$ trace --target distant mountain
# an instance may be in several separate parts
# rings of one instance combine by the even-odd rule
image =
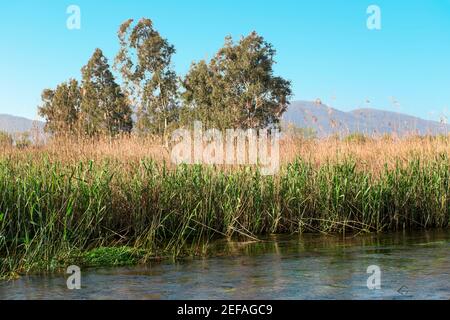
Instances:
[[[450,132],[450,126],[434,121],[430,121],[399,113],[373,109],[359,109],[348,112],[344,112],[327,106],[319,101],[314,102],[306,101],[296,101],[291,103],[283,118],[284,123],[291,123],[298,127],[314,129],[318,136],[325,136],[337,133],[344,134],[349,134],[358,132],[370,135],[376,135],[388,133],[397,133],[401,135],[412,133],[423,135],[428,134],[444,134]]]
[[[358,132],[370,135],[377,134],[391,133],[395,132],[401,135],[409,133],[416,133],[421,135],[430,134],[445,134],[450,132],[450,125],[438,123],[440,122],[426,120],[404,114],[374,109],[359,109],[348,112],[344,112],[327,106],[319,101],[314,102],[308,101],[296,101],[291,103],[283,117],[283,122],[288,124],[291,123],[298,127],[311,129],[315,131],[317,135],[321,137],[337,133],[344,134],[348,134]],[[37,127],[42,133],[45,123],[41,121],[35,121],[25,118],[4,114],[0,114],[0,131],[5,131],[11,134],[25,132]]]
[[[12,134],[16,133],[20,133],[32,130],[34,128],[39,128],[40,131],[43,131],[44,126],[44,122],[38,121],[34,121],[23,117],[19,117],[5,114],[0,114],[0,131],[8,132],[8,133]]]

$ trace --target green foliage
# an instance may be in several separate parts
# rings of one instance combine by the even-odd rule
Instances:
[[[84,253],[82,259],[83,265],[91,267],[120,266],[136,264],[139,258],[137,253],[135,249],[125,246],[120,247],[99,247]]]
[[[241,38],[238,43],[234,43],[231,37],[226,37],[224,47],[219,50],[213,59],[208,63],[202,61],[193,64],[183,83],[185,91],[182,96],[185,103],[184,116],[197,119],[204,122],[209,126],[219,128],[263,128],[269,126],[277,125],[288,104],[288,100],[291,95],[290,82],[282,78],[273,75],[273,69],[275,49],[254,31],[250,35]]]
[[[46,119],[45,130],[55,135],[81,135],[94,136],[98,134],[115,135],[122,132],[132,132],[132,111],[125,96],[116,82],[111,72],[106,58],[100,49],[96,49],[88,64],[82,68],[82,82],[80,86],[76,80],[72,79],[57,86],[56,90],[45,89],[41,95],[42,103],[38,108],[39,115]]]
[[[79,129],[78,123],[80,110],[81,98],[81,94],[79,85],[77,81],[72,79],[57,86],[56,90],[46,89],[41,93],[42,105],[38,107],[38,114],[46,120],[45,130],[55,135],[66,134],[77,134]]]
[[[114,77],[109,69],[108,61],[100,49],[96,49],[88,64],[82,68],[82,92],[80,120],[84,133],[90,136],[100,134],[114,135],[123,132],[130,132],[132,128],[132,111],[125,96],[122,92],[120,87],[115,81]]]
[[[175,52],[175,48],[155,30],[151,20],[143,18],[133,27],[133,20],[131,19],[122,24],[118,33],[120,44],[120,49],[115,61],[115,66],[120,72],[128,93],[137,109],[137,127],[138,131],[166,136],[170,126],[177,118],[177,80],[176,73],[172,70],[171,63],[172,56]]]

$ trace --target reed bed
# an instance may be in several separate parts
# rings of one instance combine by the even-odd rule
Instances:
[[[417,136],[413,135],[401,137],[394,135],[383,135],[385,136],[366,137],[362,139],[353,139],[333,137],[318,139],[306,139],[295,137],[284,137],[280,142],[280,159],[283,165],[291,163],[297,158],[301,158],[317,166],[331,162],[338,162],[350,157],[356,161],[358,167],[365,171],[378,172],[387,165],[391,168],[395,167],[399,161],[406,162],[413,157],[426,161],[438,154],[450,154],[450,136]],[[127,135],[114,138],[102,137],[94,139],[76,139],[69,137],[51,140],[44,144],[42,138],[36,138],[37,143],[32,147],[22,149],[0,146],[0,158],[13,157],[20,160],[24,158],[28,159],[32,158],[39,161],[44,157],[50,161],[60,161],[66,163],[75,163],[81,161],[112,159],[125,163],[137,162],[148,157],[159,163],[165,162],[169,167],[171,161],[170,156],[170,149],[163,146],[159,137],[142,137],[135,135]]]
[[[450,218],[449,158],[447,138],[373,139],[360,143],[331,139],[318,141],[285,139],[282,143],[282,168],[276,176],[262,176],[256,167],[223,168],[197,165],[172,166],[168,161],[168,152],[154,141],[143,141],[133,137],[107,141],[66,143],[57,142],[25,150],[3,149],[0,159],[0,276],[7,276],[34,271],[51,271],[70,264],[89,264],[93,260],[102,261],[102,248],[113,248],[125,261],[144,262],[157,257],[202,254],[205,243],[213,239],[239,236],[256,242],[261,235],[311,232],[330,233],[380,232],[409,229],[448,228]]]

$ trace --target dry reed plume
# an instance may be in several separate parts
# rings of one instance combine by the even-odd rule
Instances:
[[[413,136],[398,138],[394,136],[370,137],[356,136],[355,139],[350,138],[342,139],[335,137],[316,139],[306,139],[291,137],[283,137],[280,142],[280,159],[282,165],[290,163],[296,159],[300,158],[318,167],[327,163],[336,163],[348,159],[354,160],[357,164],[358,169],[368,172],[376,173],[388,166],[390,168],[414,158],[426,161],[442,154],[448,155],[450,151],[450,137],[444,136]],[[6,157],[34,159],[38,160],[45,157],[51,161],[60,161],[66,163],[73,163],[89,160],[100,161],[104,159],[116,160],[123,163],[139,161],[143,159],[151,159],[158,163],[165,162],[169,167],[171,162],[170,155],[170,149],[163,146],[160,138],[128,135],[114,138],[105,137],[93,139],[75,139],[69,138],[55,139],[41,145],[22,149],[9,147],[1,149],[0,156]]]

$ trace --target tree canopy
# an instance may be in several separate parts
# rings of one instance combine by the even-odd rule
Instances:
[[[184,88],[183,99],[191,112],[213,126],[233,128],[262,128],[277,125],[288,104],[288,100],[291,95],[290,82],[280,77],[274,76],[273,69],[275,49],[254,31],[246,37],[242,37],[238,43],[234,43],[231,37],[225,38],[225,44],[209,62],[203,61],[193,64],[183,83]]]
[[[68,134],[93,136],[97,134],[114,135],[121,132],[130,132],[132,128],[132,111],[126,97],[121,90],[120,86],[115,82],[114,77],[109,68],[107,60],[100,49],[96,49],[88,64],[82,68],[82,81],[80,86],[77,80],[72,79],[57,86],[56,90],[46,89],[41,94],[42,103],[38,109],[39,115],[46,119],[45,130],[55,135]]]
[[[58,135],[63,133],[76,134],[79,132],[79,117],[81,101],[81,94],[78,81],[74,79],[70,79],[68,82],[64,82],[57,86],[56,90],[46,89],[41,94],[42,103],[38,110],[39,115],[46,119],[45,130],[50,133]]]
[[[93,136],[100,134],[115,135],[122,132],[132,132],[134,112],[136,122],[134,126],[138,132],[159,135],[167,142],[168,133],[175,128],[191,124],[195,121],[202,121],[207,127],[224,129],[229,128],[265,128],[278,127],[281,117],[288,105],[292,93],[290,81],[274,74],[275,50],[263,37],[253,32],[235,42],[231,37],[226,37],[224,45],[209,61],[203,60],[193,63],[184,78],[177,77],[171,62],[176,49],[154,27],[153,22],[149,19],[143,18],[136,23],[131,19],[124,22],[120,27],[118,33],[120,48],[114,60],[114,68],[120,75],[121,85],[117,83],[106,58],[101,50],[97,48],[87,63],[81,70],[81,83],[74,79],[62,83],[54,89],[45,89],[42,94],[42,103],[39,107],[39,114],[46,119],[46,130],[52,134],[66,133]]]
[[[109,68],[108,61],[100,49],[96,49],[93,55],[86,65],[82,69],[82,89],[81,112],[80,118],[84,132],[90,136],[100,133],[114,135],[120,132],[130,132],[132,128],[132,110],[125,96],[120,87],[115,81],[114,77]]]
[[[115,60],[115,68],[119,70],[124,81],[124,85],[136,108],[137,128],[140,132],[146,132],[166,136],[169,124],[176,120],[177,102],[177,74],[172,70],[171,61],[175,48],[154,29],[152,20],[143,18],[134,27],[132,18],[122,24],[118,33],[120,48]]]

